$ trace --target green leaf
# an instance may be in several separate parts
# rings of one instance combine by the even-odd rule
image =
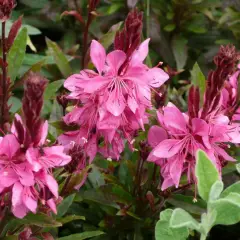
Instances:
[[[38,29],[30,25],[24,24],[23,23],[20,29],[21,30],[25,28],[27,29],[28,35],[37,35],[41,34],[41,31]],[[6,35],[7,37],[9,33],[13,23],[13,21],[9,20],[6,23]],[[0,23],[0,38],[2,35],[2,26]]]
[[[223,186],[223,182],[218,180],[219,181],[217,181],[212,185],[209,195],[209,200],[216,200],[218,199],[220,195],[223,190],[224,184]]]
[[[111,44],[113,44],[116,33],[119,31],[122,25],[122,22],[120,22],[116,24],[111,27],[109,31],[100,38],[99,41],[104,47],[106,49],[108,49],[109,48]]]
[[[236,223],[240,221],[240,194],[234,193],[230,193],[227,197],[219,199],[215,201],[211,201],[209,205],[209,209],[215,210],[217,212],[217,216],[215,221],[215,225],[218,224],[227,225],[231,225]]]
[[[64,199],[63,200],[58,206],[57,209],[57,218],[59,218],[65,215],[67,212],[69,208],[73,202],[74,198],[75,198],[75,194],[73,194],[69,196]]]
[[[21,4],[22,3],[34,9],[41,9],[45,7],[45,5],[49,3],[49,1],[47,0],[40,0],[42,1],[36,0],[21,0]]]
[[[34,226],[45,227],[59,227],[63,225],[61,223],[56,221],[49,216],[41,213],[35,215],[35,214],[30,213],[23,219],[16,220],[23,224],[36,225]]]
[[[0,239],[2,240],[18,240],[19,239],[18,236],[14,235],[12,236],[7,236]]]
[[[175,36],[173,39],[172,44],[172,48],[173,52],[177,67],[177,70],[182,70],[184,67],[186,63],[188,55],[187,54],[187,39],[181,36]]]
[[[50,107],[52,107],[50,116],[49,121],[49,122],[53,122],[62,118],[63,115],[62,108],[58,103],[57,100],[54,100],[53,105]],[[49,125],[49,132],[53,137],[57,138],[59,134],[58,131],[60,131],[51,125]],[[46,100],[45,102],[47,102]]]
[[[196,62],[193,67],[192,71],[191,72],[191,78],[193,85],[199,87],[201,100],[201,105],[203,102],[203,98],[206,87],[206,82],[205,77],[200,68],[197,62]]]
[[[31,66],[40,62],[44,61],[45,66],[47,64],[55,64],[55,61],[53,56],[47,56],[35,54],[31,54],[27,53],[24,58],[23,64],[25,65],[29,65]],[[71,61],[72,60],[72,56],[68,56],[68,54],[66,57],[68,61]]]
[[[174,24],[169,24],[165,26],[164,29],[165,31],[169,32],[173,31],[176,27],[176,25]]]
[[[64,82],[64,80],[58,80],[53,82],[52,82],[48,84],[44,93],[44,100],[47,100],[55,98],[55,94],[63,84]]]
[[[52,56],[53,56],[58,67],[63,76],[66,78],[71,75],[72,71],[71,67],[70,66],[67,58],[59,47],[56,43],[48,39],[46,39],[46,41],[49,51],[51,55]]]
[[[200,227],[199,224],[189,213],[182,209],[178,208],[173,211],[170,221],[170,227],[173,228],[179,228],[186,227],[190,229],[196,230],[198,231]]]
[[[105,234],[104,232],[100,231],[89,231],[87,232],[80,233],[76,234],[73,234],[69,236],[58,238],[60,240],[82,240],[90,238],[99,236]]]
[[[170,221],[173,211],[172,209],[165,209],[165,210],[160,212],[160,220],[163,221]]]
[[[207,213],[203,213],[201,219],[200,230],[199,232],[206,237],[211,229],[214,225],[215,219],[216,221],[217,214],[216,210],[212,209],[210,211],[209,209]]]
[[[187,211],[193,214],[201,215],[202,213],[206,211],[207,206],[205,202],[199,198],[197,202],[195,202],[193,201],[193,197],[191,196],[187,196],[179,194],[175,194],[170,197],[172,198],[167,199],[167,202],[171,203],[173,206],[182,208]]]
[[[13,96],[11,97],[10,98],[8,102],[9,106],[11,106],[10,111],[11,113],[15,113],[21,108],[22,104],[21,100],[20,99]]]
[[[189,234],[188,230],[186,227],[180,228],[171,228],[169,222],[173,212],[171,209],[167,209],[160,213],[160,219],[157,223],[155,227],[155,239],[158,240],[186,240]]]
[[[227,197],[229,194],[233,192],[236,193],[240,194],[240,181],[237,182],[231,185],[222,192],[221,197],[224,198],[222,197]]]
[[[197,155],[197,161],[196,165],[195,172],[197,178],[197,182],[198,192],[202,199],[206,201],[208,201],[209,197],[209,194],[212,186],[218,179],[219,181],[219,176],[218,172],[216,168],[211,161],[207,156],[206,153],[201,150],[198,150]]]
[[[71,215],[69,215],[63,218],[58,218],[58,221],[62,223],[63,224],[69,223],[69,222],[77,220],[85,220],[85,217],[83,216]]]
[[[8,66],[8,73],[10,78],[12,82],[14,82],[17,76],[23,61],[25,54],[27,42],[27,29],[25,28],[23,28],[18,35],[15,40],[12,46],[9,51],[7,56]]]

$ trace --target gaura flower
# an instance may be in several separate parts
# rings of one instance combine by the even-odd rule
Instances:
[[[152,161],[161,166],[161,172],[164,179],[162,186],[162,190],[174,185],[178,187],[180,179],[183,173],[187,174],[189,182],[195,181],[194,171],[196,160],[195,156],[198,149],[201,149],[205,151],[218,169],[220,174],[223,162],[224,161],[236,161],[230,156],[229,156],[225,150],[227,147],[229,142],[236,143],[240,143],[239,132],[239,126],[229,124],[229,121],[226,122],[225,116],[218,116],[218,121],[206,122],[205,120],[198,118],[190,118],[188,114],[182,113],[180,111],[177,107],[170,103],[161,111],[157,113],[161,127],[155,126],[152,127],[149,132],[148,140],[153,149],[148,158],[148,161]]]

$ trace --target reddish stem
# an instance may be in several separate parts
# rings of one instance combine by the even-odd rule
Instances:
[[[83,42],[82,57],[82,69],[86,68],[85,67],[85,59],[87,51],[88,37],[89,27],[91,23],[92,19],[92,15],[90,10],[89,9],[88,16],[87,23],[86,23],[84,31]]]
[[[5,32],[5,26],[6,26],[5,22],[2,22],[2,55],[3,59],[2,70],[1,88],[2,87],[2,103],[1,116],[1,128],[4,129],[4,125],[5,111],[6,91],[7,73],[6,55],[6,49]]]

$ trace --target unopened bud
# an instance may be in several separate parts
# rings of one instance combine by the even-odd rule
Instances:
[[[3,22],[4,22],[9,19],[10,16],[13,9],[16,5],[15,0],[0,0],[0,21]]]

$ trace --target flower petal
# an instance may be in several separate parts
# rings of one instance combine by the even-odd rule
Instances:
[[[0,155],[2,154],[6,155],[10,160],[20,148],[20,145],[16,138],[13,134],[9,134],[4,136],[0,144]]]
[[[162,128],[158,126],[152,126],[149,131],[148,134],[148,143],[149,143],[151,147],[155,147],[161,142],[166,139],[167,139],[168,136],[166,131]]]
[[[169,107],[168,106],[164,108],[164,123],[165,125],[175,129],[183,131],[185,134],[187,130],[186,127],[186,121],[183,115],[177,107],[173,106]]]
[[[90,56],[93,63],[96,68],[100,74],[101,74],[104,68],[106,57],[106,52],[104,48],[100,43],[93,39],[90,48]]]
[[[166,139],[168,140],[164,140],[157,145],[153,150],[153,155],[160,158],[168,158],[172,157],[180,151],[184,142],[176,139]]]
[[[131,65],[136,65],[143,62],[147,56],[148,54],[149,48],[149,44],[150,38],[146,39],[144,42],[143,41],[140,45],[133,53],[131,59]]]
[[[109,68],[108,67],[108,72],[111,72],[112,75],[115,76],[119,73],[118,72],[119,69],[122,65],[126,59],[126,55],[123,51],[119,50],[114,50],[116,51],[113,51],[107,55],[106,60],[107,64]]]
[[[149,69],[147,73],[147,76],[149,80],[149,83],[152,87],[157,88],[161,86],[163,84],[169,79],[169,75],[161,69],[156,67],[155,68]]]
[[[117,92],[119,91],[115,88],[109,95],[108,99],[106,103],[107,110],[115,116],[117,116],[121,115],[124,110],[126,106],[126,102],[122,93],[123,92]]]

